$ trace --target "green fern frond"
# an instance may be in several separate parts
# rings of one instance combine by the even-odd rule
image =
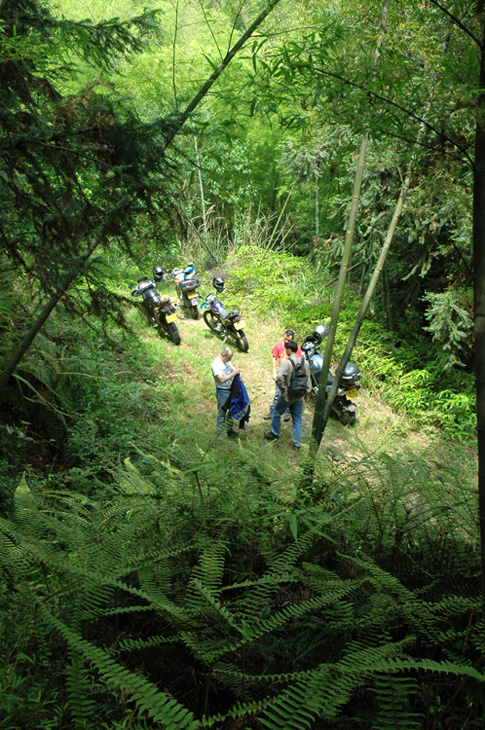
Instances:
[[[258,701],[252,701],[236,704],[228,713],[221,713],[208,717],[202,718],[200,727],[210,729],[215,725],[220,726],[228,722],[228,720],[238,720],[245,717],[254,716],[258,716],[273,702],[271,697]]]
[[[255,589],[260,586],[267,586],[274,589],[280,588],[283,585],[295,584],[301,582],[301,577],[297,572],[291,573],[284,571],[280,573],[266,573],[256,579],[250,579],[229,585],[221,587],[221,593],[228,591],[240,590],[244,588],[248,588]],[[245,595],[241,602],[243,608],[246,602],[246,597]]]
[[[261,618],[257,621],[248,622],[246,621],[236,628],[244,636],[235,640],[232,636],[225,640],[219,632],[213,639],[201,640],[200,636],[191,632],[182,632],[181,637],[184,642],[195,653],[208,663],[212,663],[223,656],[259,639],[284,626],[295,619],[301,619],[309,613],[328,605],[332,605],[352,590],[353,586],[342,583],[339,591],[330,592],[325,596],[318,596],[287,607],[266,618]]]
[[[268,569],[266,572],[267,579],[262,581],[256,581],[250,595],[245,599],[242,610],[247,617],[256,617],[260,616],[261,612],[270,602],[270,598],[272,594],[272,588],[270,580],[271,575],[280,576],[288,573],[291,566],[294,566],[301,556],[308,548],[314,538],[314,531],[308,530],[280,554],[271,556],[268,561]]]
[[[440,662],[424,659],[418,659],[391,657],[384,657],[375,661],[374,668],[378,670],[392,672],[398,672],[408,670],[426,670],[440,673],[453,674],[459,676],[469,677],[480,682],[485,682],[485,675],[477,670],[472,666],[468,664],[461,664],[444,661]]]
[[[315,537],[315,531],[311,529],[301,535],[283,551],[274,554],[268,561],[268,568],[269,572],[274,572],[278,573],[284,570],[288,570],[288,567],[295,565],[302,555],[311,545]]]
[[[303,730],[310,728],[316,717],[331,720],[335,719],[341,707],[348,702],[355,689],[363,684],[366,679],[375,673],[375,664],[379,659],[402,654],[403,643],[389,643],[382,646],[373,646],[360,651],[350,653],[339,662],[320,665],[307,677],[292,684],[280,693],[259,719],[262,724],[272,730]]]
[[[129,458],[124,459],[125,469],[119,469],[117,473],[117,481],[125,494],[148,495],[152,495],[156,494],[155,487],[145,478],[141,475],[136,467],[132,463]]]
[[[132,696],[140,711],[144,712],[156,722],[160,722],[166,730],[196,730],[200,727],[200,723],[189,710],[182,705],[169,694],[160,690],[155,684],[146,680],[140,675],[130,671],[113,660],[107,652],[85,640],[49,613],[42,609],[46,618],[60,633],[73,651],[79,652],[99,673],[108,686]]]
[[[212,612],[212,617],[215,618],[219,617],[222,621],[223,624],[226,624],[244,636],[247,635],[244,626],[238,623],[228,609],[222,605],[217,597],[207,586],[203,585],[201,581],[197,579],[192,579],[191,584],[192,588],[195,588],[204,599],[213,611]],[[203,610],[199,600],[195,607],[193,597],[190,603],[190,610],[199,613]]]
[[[365,574],[366,578],[372,582],[377,587],[380,592],[385,592],[397,598],[403,603],[415,603],[417,600],[413,592],[406,588],[399,579],[392,575],[387,571],[381,568],[372,561],[344,555],[339,553],[339,556],[349,562],[354,566],[358,566]]]
[[[97,611],[112,589],[118,589],[130,595],[146,601],[156,609],[171,616],[180,625],[186,624],[188,620],[188,614],[185,609],[178,606],[168,598],[158,595],[154,597],[114,576],[110,575],[111,562],[106,560],[106,555],[98,563],[90,564],[89,555],[82,556],[82,565],[77,561],[78,553],[70,555],[68,561],[63,551],[56,551],[52,545],[40,540],[35,541],[14,527],[10,522],[0,519],[0,529],[15,541],[10,548],[9,554],[11,559],[15,558],[17,565],[24,564],[24,570],[36,565],[43,565],[50,568],[53,572],[66,577],[64,591],[69,593],[79,591],[79,584],[86,589],[93,588],[89,595],[89,605],[88,610],[92,614]]]
[[[224,562],[227,551],[227,547],[225,543],[221,541],[217,541],[205,546],[205,548],[202,552],[199,559],[199,565],[194,568],[192,575],[212,591],[219,589],[221,587],[224,568]]]
[[[119,640],[117,646],[109,650],[109,654],[117,654],[126,651],[141,651],[146,648],[155,648],[167,644],[179,643],[180,641],[179,636],[171,636],[157,635],[144,639],[130,639],[126,638]]]
[[[91,684],[87,676],[84,661],[81,655],[76,651],[71,649],[69,653],[71,661],[66,670],[66,685],[68,696],[68,705],[70,709],[75,729],[84,729],[89,730],[93,725],[95,721],[96,709],[96,703],[91,697]]]
[[[422,726],[420,716],[410,711],[410,700],[418,691],[416,680],[412,678],[387,674],[376,674],[373,679],[374,686],[371,691],[375,694],[378,707],[377,717],[372,726],[372,730],[419,730]]]

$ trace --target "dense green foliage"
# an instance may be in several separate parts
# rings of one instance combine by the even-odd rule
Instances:
[[[319,2],[280,3],[185,123],[183,111],[262,9],[260,2],[156,3],[60,0],[56,3],[0,1],[0,263],[0,363],[2,370],[19,354],[6,387],[0,387],[0,726],[6,730],[139,730],[143,728],[246,730],[397,730],[482,728],[485,706],[476,494],[471,281],[471,148],[474,132],[480,22],[461,2],[393,6],[378,58],[374,51],[381,8],[370,1],[344,8]],[[347,222],[360,137],[366,131],[370,140],[350,273],[335,342],[333,367],[343,351],[382,245],[408,163],[415,160],[408,196],[381,281],[351,356],[362,368],[367,411],[359,405],[358,437],[330,427],[308,484],[306,448],[293,460],[263,441],[258,427],[236,443],[217,442],[211,429],[212,379],[205,377],[219,342],[201,326],[191,338],[181,319],[182,347],[175,349],[143,325],[129,295],[129,286],[159,263],[171,268],[194,259],[206,293],[215,272],[227,278],[227,298],[243,306],[251,347],[244,364],[259,356],[260,379],[267,368],[255,343],[260,328],[293,326],[300,341],[330,316]]]
[[[414,728],[422,722],[449,728],[466,721],[471,729],[480,727],[483,704],[482,676],[473,664],[483,650],[480,625],[475,622],[478,565],[469,540],[474,540],[472,494],[457,495],[446,474],[435,475],[419,461],[404,463],[389,457],[364,460],[359,467],[332,457],[318,493],[285,492],[275,473],[269,478],[247,454],[227,462],[172,460],[169,465],[147,456],[140,471],[129,460],[115,471],[112,486],[103,499],[90,499],[72,492],[31,492],[23,479],[16,491],[14,519],[1,521],[4,620],[1,652],[10,669],[3,677],[2,725],[6,728],[71,727],[139,727],[202,728],[235,726],[238,717],[247,728],[350,728],[357,719],[362,728]],[[25,712],[25,697],[41,697]],[[394,486],[383,494],[381,484]],[[26,680],[25,663],[32,663]],[[443,509],[444,491],[450,501]]]
[[[59,312],[23,363],[37,374],[31,400],[13,399],[9,429],[2,432],[2,447],[11,457],[3,463],[1,479],[5,515],[0,524],[2,547],[2,662],[8,670],[3,677],[2,724],[7,728],[39,728],[241,727],[349,728],[358,720],[363,728],[416,728],[435,721],[438,728],[453,728],[458,721],[479,728],[482,709],[482,677],[474,664],[482,652],[474,492],[463,472],[388,449],[356,458],[330,446],[323,449],[312,489],[299,490],[297,471],[281,472],[280,458],[251,442],[236,450],[215,441],[207,424],[206,406],[198,416],[192,398],[211,399],[211,386],[184,382],[181,367],[201,369],[198,349],[177,359],[169,342],[145,338],[146,326],[129,312],[131,333],[111,328],[108,336],[91,316],[92,328],[81,331]],[[319,275],[294,255],[242,248],[220,271],[227,277],[229,296],[259,310],[259,318],[278,302],[280,318],[296,322],[299,337],[316,323],[315,314],[329,310],[331,297],[322,299]],[[135,275],[130,262],[118,258],[109,287],[119,293]],[[369,319],[368,346],[383,373],[387,358],[377,359],[380,325]],[[387,378],[399,367],[405,371],[411,347],[394,350]],[[364,388],[372,391],[374,374],[369,355],[364,361]],[[344,310],[343,331],[352,324],[353,309]],[[418,417],[432,425],[434,414],[420,409]],[[374,392],[388,384],[375,382]],[[18,470],[26,470],[19,485]]]

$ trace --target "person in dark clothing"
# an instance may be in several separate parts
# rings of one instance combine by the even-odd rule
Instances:
[[[289,408],[292,420],[292,436],[293,446],[298,450],[302,444],[302,418],[304,399],[309,397],[311,390],[311,377],[309,365],[305,358],[299,358],[297,353],[298,349],[298,345],[293,339],[286,343],[287,358],[282,361],[277,373],[276,383],[280,391],[280,394],[276,402],[273,412],[271,423],[271,430],[264,433],[264,437],[268,440],[275,440],[279,438],[281,423],[281,415]],[[288,388],[294,366],[301,360],[302,359],[307,376],[305,387],[307,393],[303,396],[291,397],[288,393]]]
[[[280,391],[276,383],[277,375],[277,371],[283,360],[288,357],[285,346],[288,341],[294,340],[295,334],[293,330],[289,329],[284,331],[283,340],[275,344],[271,352],[272,356],[273,374],[273,379],[275,382],[275,389],[274,398],[270,406],[269,411],[263,418],[265,420],[271,420],[275,406],[280,394]],[[290,412],[288,408],[284,418],[285,422],[290,420]],[[303,357],[303,353],[298,345],[297,354],[301,357]]]

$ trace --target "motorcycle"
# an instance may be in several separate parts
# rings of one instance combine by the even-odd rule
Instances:
[[[225,289],[224,280],[220,277],[215,277],[212,282],[216,292],[206,296],[200,308],[205,310],[203,313],[203,319],[210,330],[223,337],[224,340],[231,336],[240,351],[245,352],[249,351],[249,344],[243,329],[245,324],[239,310],[235,310],[227,311],[218,297]]]
[[[165,332],[175,345],[179,345],[181,341],[179,330],[175,323],[177,319],[176,309],[176,305],[170,298],[166,297],[162,298],[157,290],[155,281],[146,279],[140,280],[132,292],[132,297],[143,296],[142,304],[144,312],[149,322],[154,328],[158,329],[159,333]]]
[[[357,398],[360,387],[359,381],[361,373],[357,365],[349,361],[346,366],[333,404],[333,412],[342,424],[351,426],[355,425],[357,405],[351,399]],[[317,349],[328,333],[327,328],[322,325],[318,325],[312,334],[305,339],[301,346],[302,351],[310,366],[313,397],[318,395],[320,376],[323,368],[323,356]],[[335,377],[329,370],[327,380],[326,389],[328,394],[334,381]]]
[[[195,270],[193,264],[188,264],[184,269],[178,268],[173,269],[171,275],[174,280],[176,290],[180,305],[188,311],[193,319],[199,319],[199,295],[197,290],[200,285],[200,281],[195,274]]]

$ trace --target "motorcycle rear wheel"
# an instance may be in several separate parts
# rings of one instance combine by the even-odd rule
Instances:
[[[245,352],[249,351],[249,344],[247,338],[242,330],[235,330],[234,338],[235,338],[236,345],[240,351]]]
[[[225,329],[221,322],[219,318],[210,311],[205,311],[203,314],[203,318],[206,324],[212,332],[214,332],[217,334],[222,335],[225,333]]]
[[[199,319],[199,311],[198,307],[191,304],[190,305],[189,304],[190,308],[191,317],[196,320]]]
[[[172,342],[176,345],[180,345],[181,343],[181,337],[177,326],[173,323],[168,323],[167,327],[167,331],[170,338]]]

